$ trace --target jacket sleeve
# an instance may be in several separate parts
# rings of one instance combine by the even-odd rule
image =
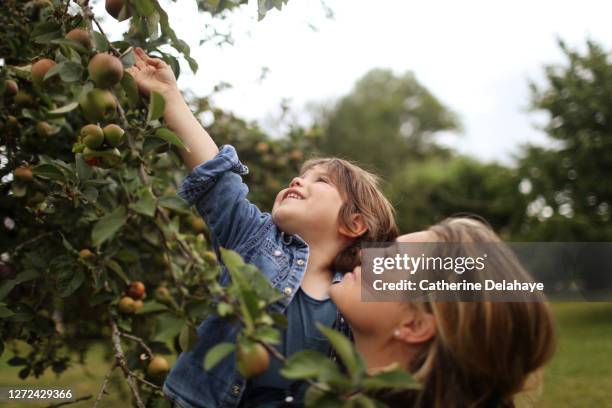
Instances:
[[[246,198],[248,189],[241,176],[248,174],[248,168],[241,163],[233,146],[225,144],[214,158],[196,167],[183,181],[178,192],[179,196],[186,200],[190,205],[194,205],[210,229],[213,242],[217,246],[238,251],[242,247],[256,240],[264,227],[270,220],[270,214],[262,212]]]

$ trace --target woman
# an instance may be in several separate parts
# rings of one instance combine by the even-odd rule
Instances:
[[[360,267],[331,288],[331,297],[352,328],[356,347],[364,357],[371,372],[397,362],[423,384],[420,390],[408,393],[388,394],[383,398],[392,406],[427,407],[516,407],[516,395],[527,389],[527,384],[553,356],[555,334],[553,317],[544,298],[537,302],[496,302],[487,300],[476,302],[449,301],[441,302],[362,302]],[[401,236],[397,242],[481,243],[501,242],[492,230],[479,221],[467,218],[450,218],[424,231]],[[507,278],[524,277],[526,273],[516,258],[507,256],[508,251],[499,251],[488,258],[496,267],[495,275]],[[470,256],[470,245],[460,246],[455,256]]]

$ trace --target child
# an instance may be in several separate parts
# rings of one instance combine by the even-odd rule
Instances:
[[[164,117],[167,126],[175,132],[190,149],[179,151],[190,172],[178,193],[196,207],[211,230],[213,245],[237,251],[247,263],[253,263],[286,297],[275,307],[288,317],[288,327],[283,333],[279,349],[286,357],[305,348],[326,353],[328,344],[316,328],[315,321],[331,327],[337,315],[336,307],[329,298],[329,290],[333,281],[339,279],[332,270],[351,270],[358,257],[358,247],[362,241],[391,241],[398,235],[393,210],[386,198],[378,191],[375,177],[354,165],[339,159],[320,159],[307,162],[287,188],[278,192],[271,214],[263,213],[246,199],[248,189],[240,177],[249,171],[239,160],[234,147],[226,145],[219,148],[195,118],[178,90],[172,70],[161,60],[148,57],[142,49],[136,49],[136,65],[129,69],[143,94],[155,91],[163,95],[166,101]],[[274,358],[268,372],[248,382],[237,372],[235,358],[226,358],[209,371],[203,370],[203,359],[209,349],[219,342],[235,342],[239,327],[217,317],[209,317],[198,328],[199,341],[192,349],[181,354],[167,378],[163,389],[167,396],[183,408],[255,406],[277,402],[282,403],[290,392],[291,382],[279,375],[280,364]],[[230,279],[225,271],[220,282],[225,285]]]

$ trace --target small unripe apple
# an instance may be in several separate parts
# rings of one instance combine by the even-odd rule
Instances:
[[[13,171],[13,175],[15,179],[23,182],[29,182],[33,181],[34,178],[33,173],[31,169],[27,167],[18,167]]]
[[[127,295],[136,300],[141,299],[144,297],[146,291],[145,286],[142,282],[138,281],[134,281],[132,282],[131,282],[127,292]]]
[[[244,378],[248,379],[258,375],[262,374],[268,370],[270,363],[270,357],[268,352],[263,345],[258,343],[248,346],[239,346],[236,354],[238,371]]]
[[[169,372],[170,368],[169,364],[165,358],[160,356],[156,356],[152,358],[147,367],[147,374],[152,377],[160,377],[165,375]]]
[[[5,84],[6,92],[10,95],[16,95],[16,94],[19,90],[19,88],[17,82],[13,80],[6,80]]]
[[[32,104],[33,102],[33,98],[30,94],[25,91],[21,90],[20,90],[15,94],[14,99],[14,101],[17,106],[28,106]]]
[[[116,166],[120,163],[122,159],[121,152],[116,148],[111,148],[100,152],[102,153],[101,157],[103,165],[108,168]]]
[[[134,313],[138,312],[139,310],[143,308],[144,304],[142,300],[134,300],[134,306],[133,304],[134,309]]]
[[[126,0],[106,0],[105,4],[105,8],[107,12],[117,20],[129,18],[131,14],[128,7],[126,7]],[[121,12],[125,6],[125,10],[122,14]]]
[[[114,96],[110,91],[97,88],[93,88],[90,92],[83,96],[79,102],[81,108],[86,118],[92,122],[97,122],[110,119],[116,114],[117,104]]]
[[[207,228],[205,221],[201,218],[195,216],[191,218],[191,227],[194,232],[199,233],[205,232]]]
[[[130,314],[134,313],[135,310],[134,299],[128,296],[123,296],[119,302],[118,307],[119,311],[125,314]]]
[[[205,251],[202,255],[203,259],[210,264],[217,264],[217,259],[216,254],[212,251]]]
[[[109,146],[113,147],[117,147],[122,143],[124,134],[125,132],[122,128],[115,124],[109,124],[103,128],[104,139]]]
[[[88,124],[81,128],[80,132],[80,136],[82,141],[88,148],[92,149],[96,149],[102,145],[104,141],[104,136],[103,131],[98,125],[92,124]]]
[[[163,286],[161,286],[155,289],[155,298],[159,301],[163,303],[167,303],[171,301],[171,295],[169,289]]]
[[[45,122],[38,122],[36,126],[36,130],[39,136],[46,138],[49,137],[54,134],[54,131],[52,127],[49,123]]]
[[[92,50],[92,42],[91,38],[89,34],[86,30],[79,28],[75,28],[66,34],[66,38],[70,40],[75,41],[79,43],[88,50]]]
[[[37,86],[41,87],[43,86],[44,78],[47,73],[52,67],[56,65],[55,61],[47,58],[43,58],[34,63],[31,68],[31,72],[32,80]]]
[[[80,251],[79,252],[79,257],[83,260],[92,260],[95,256],[90,250],[85,248]]]
[[[122,79],[124,71],[122,62],[115,56],[105,53],[98,53],[90,61],[88,65],[88,71],[91,78],[94,81],[98,87],[105,88],[111,87],[116,84]]]

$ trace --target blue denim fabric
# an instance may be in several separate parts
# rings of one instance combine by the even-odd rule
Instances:
[[[248,168],[240,162],[234,148],[225,144],[215,158],[196,167],[184,180],[178,194],[189,203],[194,205],[209,227],[215,251],[220,247],[233,250],[239,253],[247,263],[251,263],[258,267],[274,286],[284,294],[286,298],[272,306],[274,311],[283,312],[292,300],[299,287],[307,266],[309,246],[297,235],[287,236],[275,226],[269,213],[263,213],[246,199],[248,189],[240,176],[248,173]],[[209,317],[201,323],[197,330],[199,338],[197,344],[190,350],[179,355],[163,386],[164,393],[179,406],[187,408],[237,407],[247,382],[237,371],[234,352],[210,370],[205,372],[202,362],[207,351],[219,342],[235,342],[239,327],[217,317]],[[221,284],[229,283],[229,274],[223,269],[220,280]],[[341,279],[336,273],[335,280]]]

